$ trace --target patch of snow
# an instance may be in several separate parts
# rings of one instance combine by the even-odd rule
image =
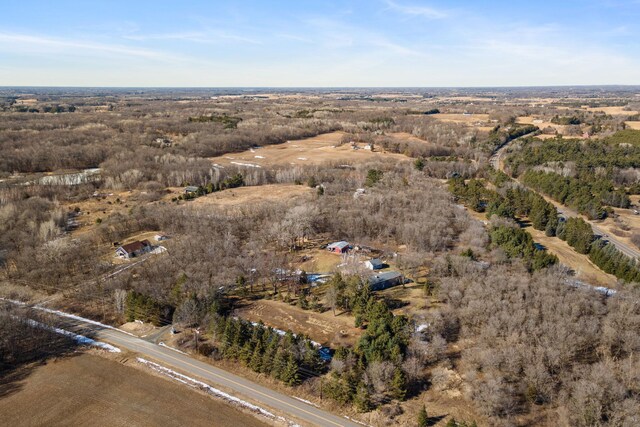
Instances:
[[[215,168],[224,169],[224,166],[220,165],[216,163],[214,163],[213,166]]]
[[[293,398],[309,405],[314,406],[319,408],[320,407],[316,404],[312,402],[301,398],[296,396],[292,396]]]
[[[245,163],[241,162],[232,161],[231,164],[234,164],[239,166],[243,166],[257,168],[262,168],[260,167],[262,166],[249,163]]]
[[[89,319],[57,310],[49,309],[44,307],[38,306],[33,306],[32,309],[40,310],[52,314],[77,320],[88,323],[108,329],[116,330],[125,334],[136,337],[136,335],[115,327],[108,325]],[[0,300],[6,301],[17,305],[26,306],[24,302],[8,299],[0,298]]]
[[[365,423],[358,420],[352,418],[348,416],[344,415],[344,418],[349,420],[355,423],[366,426],[370,426],[369,425]]]
[[[163,253],[167,251],[166,247],[162,246],[158,246],[156,247],[150,251],[150,253],[155,254],[159,254]]]
[[[159,342],[158,344],[159,346],[167,348],[182,354],[187,355],[189,354],[178,349],[167,345],[163,342]]]
[[[286,335],[287,332],[283,330],[271,327],[272,330],[279,335],[282,336]],[[320,348],[321,344],[317,342],[310,340],[309,340],[311,344],[315,347]],[[249,322],[254,326],[258,326],[261,325],[257,322]],[[294,333],[292,333],[294,337],[298,336]],[[266,328],[268,326],[262,325]]]
[[[52,331],[61,335],[67,336],[75,340],[79,344],[84,345],[88,345],[98,347],[108,351],[112,353],[119,353],[122,351],[116,347],[109,344],[97,341],[82,335],[78,334],[59,328],[50,326],[36,321],[32,319],[26,319],[27,324],[37,328],[44,329]]]
[[[256,155],[253,157],[260,159],[264,159],[265,157],[260,155]]]
[[[430,325],[427,323],[423,323],[425,324],[421,324],[416,327],[416,332],[421,332],[429,328]]]
[[[163,366],[139,357],[137,359],[138,362],[147,366],[155,371],[191,387],[203,390],[230,403],[236,404],[243,407],[258,413],[268,418],[287,421],[283,418],[275,415],[265,409],[224,392],[203,382],[179,373]]]
[[[308,159],[305,157],[298,157],[298,160],[301,160],[304,161]]]

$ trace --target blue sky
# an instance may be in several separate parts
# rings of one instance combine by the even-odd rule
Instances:
[[[0,2],[0,85],[111,86],[312,86],[508,86],[598,84],[640,84],[640,0],[436,1],[406,0],[319,1],[303,0],[240,1],[138,0],[42,1],[38,0],[4,1]]]

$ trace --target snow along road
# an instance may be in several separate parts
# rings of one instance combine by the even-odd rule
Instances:
[[[328,412],[311,405],[270,389],[259,384],[193,358],[188,355],[179,353],[172,349],[149,342],[116,329],[112,329],[77,318],[62,317],[63,328],[67,330],[71,329],[85,331],[84,335],[90,335],[92,339],[106,341],[121,348],[135,352],[144,357],[160,363],[185,375],[202,379],[232,392],[261,406],[273,409],[286,415],[288,419],[298,421],[305,425],[330,426],[344,426],[355,427],[360,425],[343,417]]]

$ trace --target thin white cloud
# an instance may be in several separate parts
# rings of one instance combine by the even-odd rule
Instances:
[[[226,40],[230,40],[243,43],[254,44],[263,44],[260,40],[253,39],[248,37],[235,34],[223,31],[199,31],[197,32],[182,32],[170,33],[148,34],[128,34],[123,36],[123,38],[136,41],[159,40],[179,40],[199,43],[214,44],[220,43]]]
[[[385,2],[389,8],[398,12],[406,15],[417,16],[429,19],[442,19],[447,17],[448,15],[445,11],[430,7],[426,6],[403,5],[391,0],[386,0]]]
[[[149,59],[171,59],[164,53],[156,51],[114,44],[110,44],[80,41],[73,39],[67,39],[11,33],[0,33],[0,51],[21,52],[21,53],[36,52],[52,53],[54,51],[83,55],[90,53],[102,53],[111,54]]]

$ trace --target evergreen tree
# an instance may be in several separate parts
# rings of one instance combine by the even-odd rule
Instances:
[[[358,386],[354,398],[354,404],[356,408],[359,412],[367,412],[374,408],[373,407],[370,394],[368,387],[365,384],[361,382]]]
[[[406,387],[406,378],[404,372],[400,368],[396,368],[392,381],[391,388],[393,397],[398,400],[404,400],[407,392]]]
[[[287,384],[291,386],[296,385],[300,383],[299,366],[297,361],[292,354],[289,354],[286,359],[286,363],[283,370],[280,375],[281,380]]]
[[[260,372],[262,367],[263,359],[263,349],[262,342],[260,341],[256,343],[256,344],[253,350],[253,353],[249,361],[249,366],[252,370],[256,372]]]
[[[418,415],[418,427],[427,427],[428,425],[428,416],[425,405],[422,405],[422,407]]]

